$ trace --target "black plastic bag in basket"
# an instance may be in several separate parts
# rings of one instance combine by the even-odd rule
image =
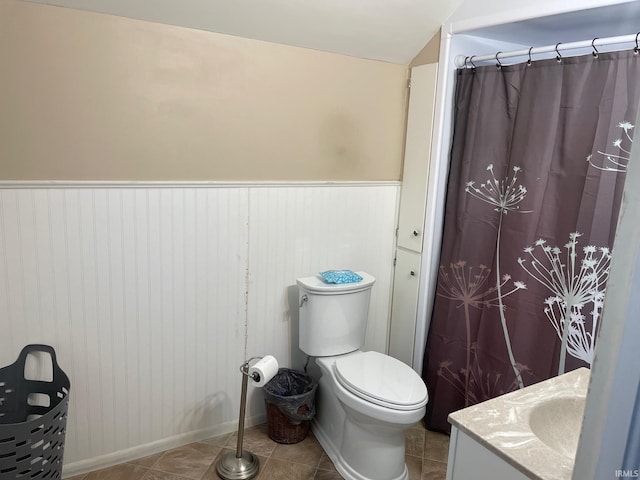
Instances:
[[[302,372],[291,369],[284,368],[280,368],[277,373],[263,388],[266,402],[273,404],[294,424],[298,424],[303,421],[312,419],[315,415],[315,395],[317,387],[317,382],[311,377]]]
[[[21,352],[16,362],[0,369],[0,480],[42,479],[51,480],[61,478],[70,385],[68,377],[57,364],[55,350],[49,345],[27,345]],[[53,379],[49,381],[31,380],[25,378],[25,365],[29,354],[42,352],[50,355]]]

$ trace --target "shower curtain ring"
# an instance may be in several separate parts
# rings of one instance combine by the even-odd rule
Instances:
[[[636,55],[640,53],[640,48],[638,43],[638,39],[640,35],[640,32],[638,32],[635,39],[635,43],[636,45],[634,49],[634,54],[636,54]]]
[[[468,63],[469,58],[467,55],[464,60],[464,65],[463,65],[465,69],[469,68]]]
[[[595,46],[595,41],[599,38],[597,37],[592,40],[592,46],[593,50],[592,54],[594,58],[598,58],[599,54],[599,53],[596,47]]]
[[[502,65],[498,57],[500,53],[503,53],[500,51],[495,54],[496,63],[497,61],[496,67],[499,69],[503,68],[502,67]]]
[[[562,62],[562,57],[559,52],[558,50],[558,46],[562,44],[561,43],[557,43],[555,47],[555,50],[557,54],[556,59],[558,63]]]
[[[472,71],[475,72],[476,68],[476,66],[473,62],[473,59],[475,55],[469,58],[469,63],[470,63],[472,67]]]
[[[528,53],[528,57],[527,66],[530,66],[532,62],[531,53],[531,52],[534,47],[530,47]]]

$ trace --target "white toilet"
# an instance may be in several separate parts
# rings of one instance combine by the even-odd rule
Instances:
[[[316,415],[312,424],[313,432],[341,475],[348,480],[400,480],[409,479],[405,459],[405,430],[418,422],[424,415],[428,398],[426,386],[418,374],[401,361],[374,351],[364,352],[360,350],[364,343],[371,289],[376,279],[365,272],[356,272],[364,279],[360,282],[347,284],[327,284],[320,275],[298,279],[299,293],[299,348],[313,358],[320,371],[313,376],[320,376],[316,403]]]

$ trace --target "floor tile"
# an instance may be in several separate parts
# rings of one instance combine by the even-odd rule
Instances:
[[[316,467],[272,458],[270,458],[257,478],[260,480],[313,480],[315,473]]]
[[[446,470],[447,466],[446,463],[439,462],[425,459],[422,464],[422,480],[445,480],[446,476]]]
[[[148,468],[151,468],[156,461],[162,456],[164,452],[161,452],[156,454],[147,456],[127,462],[133,464],[141,466]]]
[[[142,480],[191,480],[187,477],[185,477],[174,475],[169,473],[153,470],[149,470],[145,475]]]
[[[319,469],[331,471],[336,472],[335,466],[329,456],[323,451],[318,466]]]
[[[204,440],[203,439],[203,443],[207,443],[213,445],[222,447],[226,445],[228,441],[232,434],[230,433],[214,437]]]
[[[221,480],[216,471],[217,461],[223,454],[236,452],[237,434],[226,434],[161,453],[144,457],[117,466],[83,475],[76,476],[67,480]],[[301,442],[290,445],[278,444],[268,437],[266,424],[247,429],[244,433],[243,448],[258,456],[260,463],[260,470],[257,480],[338,480],[342,479],[328,456],[323,450],[316,438],[311,434]],[[426,430],[422,425],[418,424],[406,433],[406,461],[410,480],[445,480],[449,439],[447,435]]]
[[[271,455],[277,444],[268,437],[266,424],[246,429],[243,437],[243,449],[247,450],[256,455],[267,457]],[[237,440],[237,433],[233,433],[227,440],[226,447],[236,448]]]
[[[425,431],[424,429],[419,429],[413,428],[405,431],[405,454],[412,455],[422,457],[424,453]]]
[[[236,453],[236,448],[224,447],[216,457],[214,461],[205,474],[201,480],[217,480],[221,478],[217,473],[217,465],[219,460],[223,455]],[[259,461],[260,470],[262,470],[266,464],[268,458],[256,455]]]
[[[315,474],[314,479],[315,480],[343,480],[343,478],[337,471],[333,471],[318,469]]]
[[[318,441],[311,434],[302,441],[298,443],[289,445],[279,444],[276,446],[271,455],[271,458],[294,462],[317,467],[322,456],[323,451]]]
[[[96,471],[88,474],[83,480],[141,480],[148,471],[148,469],[140,466],[129,464],[121,464],[116,466]]]
[[[200,480],[213,462],[222,448],[203,443],[194,443],[165,452],[157,461],[153,466],[155,470],[174,474],[196,480]]]
[[[423,431],[427,429],[426,428],[424,425],[423,421],[421,420],[412,427],[413,428],[423,430]]]
[[[425,430],[425,436],[424,453],[423,458],[425,459],[437,461],[446,463],[448,458],[449,436],[445,434]]]
[[[421,480],[422,476],[422,458],[417,456],[407,455],[405,457],[405,462],[407,466],[409,476],[409,480]]]

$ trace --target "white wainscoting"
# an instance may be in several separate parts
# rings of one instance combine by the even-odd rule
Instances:
[[[28,343],[52,344],[72,383],[64,472],[76,473],[235,429],[239,407],[240,365],[246,357],[273,353],[283,366],[301,366],[296,344],[297,298],[294,279],[334,267],[368,271],[378,279],[373,291],[365,348],[385,352],[387,346],[399,182],[329,184],[181,184],[177,185],[69,184],[0,185],[0,249],[0,367],[13,362],[21,348]],[[265,420],[261,392],[251,388],[247,424]]]

